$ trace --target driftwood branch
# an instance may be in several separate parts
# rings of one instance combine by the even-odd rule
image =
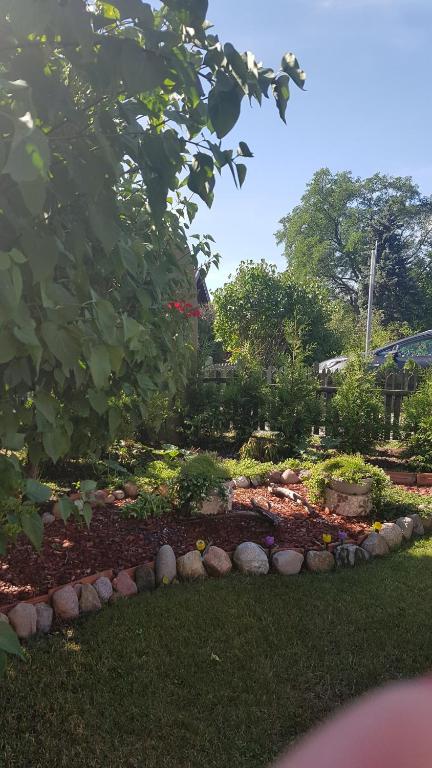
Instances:
[[[266,502],[267,506],[265,506],[261,503],[259,503],[252,497],[251,502],[253,509],[271,522],[275,526],[282,522],[282,518],[275,513],[271,511],[271,504],[268,502]]]
[[[309,503],[306,499],[294,491],[286,488],[269,485],[269,491],[273,494],[281,498],[287,498],[305,507],[310,514],[315,514],[315,509]]]

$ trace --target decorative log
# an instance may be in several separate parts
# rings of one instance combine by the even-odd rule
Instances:
[[[259,503],[253,498],[251,498],[251,503],[254,510],[270,521],[273,525],[277,526],[282,522],[282,518],[278,515],[271,511],[271,504],[267,501],[267,507],[263,506],[264,505]]]
[[[312,505],[310,505],[306,499],[294,491],[283,487],[279,487],[274,485],[270,485],[268,490],[273,494],[281,498],[287,498],[305,507],[310,514],[314,514],[316,511]]]

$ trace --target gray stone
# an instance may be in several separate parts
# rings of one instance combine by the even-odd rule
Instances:
[[[124,570],[119,572],[117,576],[113,580],[113,588],[124,597],[129,597],[135,595],[138,591],[137,586],[135,582],[127,572]]]
[[[82,584],[79,582],[72,585],[78,598],[79,599],[81,595],[82,588]]]
[[[11,610],[8,615],[9,621],[16,633],[20,639],[27,639],[36,633],[37,621],[37,616],[35,607],[33,604],[25,603],[20,603]]]
[[[156,585],[155,580],[155,574],[153,569],[148,565],[141,565],[136,568],[135,573],[135,581],[139,592],[144,592],[153,591]]]
[[[345,544],[335,548],[335,557],[336,565],[340,567],[344,567],[348,566],[352,567],[366,563],[370,558],[369,552],[359,546],[352,544]]]
[[[233,559],[235,564],[239,571],[245,574],[258,575],[264,575],[268,573],[269,569],[269,564],[267,556],[262,547],[252,542],[244,542],[236,547]]]
[[[411,517],[406,516],[398,518],[395,522],[397,526],[401,529],[404,539],[408,541],[411,537],[413,532],[414,523]]]
[[[286,484],[297,484],[301,481],[297,473],[290,469],[286,469],[282,474],[282,482]]]
[[[41,517],[44,526],[47,526],[53,523],[56,519],[54,515],[48,512],[44,512],[46,513],[43,513],[42,518]]]
[[[79,601],[81,610],[84,613],[96,611],[100,610],[102,606],[98,593],[93,585],[89,584],[83,584]]]
[[[227,507],[226,500],[222,498],[219,494],[215,492],[208,499],[204,500],[198,512],[200,514],[209,516],[214,515],[221,514],[225,512]]]
[[[204,555],[203,560],[204,565],[208,574],[213,577],[222,577],[227,575],[232,569],[232,563],[228,554],[221,548],[212,545],[208,547]]]
[[[423,536],[424,534],[424,528],[422,520],[420,516],[421,515],[415,514],[410,515],[410,516],[413,522],[413,533],[414,535]]]
[[[382,556],[389,554],[389,547],[385,538],[381,536],[375,532],[371,532],[361,545],[362,548],[368,552],[371,557]]]
[[[316,551],[318,550],[311,550],[307,552],[306,559],[306,565],[309,570],[316,573],[324,573],[333,570],[335,566],[335,561],[332,553],[326,550]]]
[[[388,545],[389,549],[392,551],[397,549],[401,546],[403,538],[403,534],[401,528],[395,523],[389,522],[385,522],[380,530],[379,535],[383,537]]]
[[[48,633],[51,629],[53,618],[53,610],[51,606],[47,603],[39,603],[35,605],[37,617],[37,631],[43,633]]]
[[[112,495],[113,495],[114,499],[119,500],[121,500],[125,498],[125,494],[123,490],[115,490]]]
[[[99,598],[102,603],[108,602],[113,593],[113,588],[111,582],[109,578],[105,576],[101,576],[92,584],[98,594]]]
[[[130,481],[124,484],[123,489],[126,495],[127,496],[131,498],[137,498],[139,492],[137,486],[134,482]]]
[[[279,551],[273,554],[272,559],[272,566],[276,572],[282,575],[294,575],[299,573],[305,557],[300,553],[294,550],[285,550],[283,551]]]
[[[425,533],[429,533],[432,532],[432,517],[429,513],[429,509],[426,509],[426,515],[421,515],[421,521],[423,525],[424,531]]]
[[[351,495],[339,492],[327,487],[325,491],[325,506],[332,512],[341,516],[350,517],[357,517],[368,516],[372,510],[372,501],[371,494],[355,495]]]
[[[311,476],[311,470],[306,469],[299,471],[299,477],[301,481],[302,482]]]
[[[8,619],[7,615],[1,612],[0,613],[0,622],[9,623],[9,619]]]
[[[176,558],[173,550],[170,545],[166,544],[161,547],[156,556],[155,568],[156,582],[157,586],[163,583],[166,584],[170,584],[176,576],[177,572],[176,563]]]
[[[283,482],[282,477],[282,472],[280,471],[274,470],[269,473],[268,478],[269,483],[280,484]]]
[[[253,488],[257,488],[261,486],[262,484],[262,479],[261,475],[255,475],[250,477],[250,483]]]
[[[177,559],[177,571],[181,580],[186,581],[190,581],[204,578],[208,575],[205,570],[201,556],[198,550],[193,550],[178,558]]]
[[[235,488],[241,488],[245,489],[250,487],[250,481],[247,477],[243,476],[239,476],[234,479]]]
[[[74,619],[79,616],[79,604],[78,597],[75,590],[70,584],[53,593],[52,598],[52,604],[57,617],[65,621]]]

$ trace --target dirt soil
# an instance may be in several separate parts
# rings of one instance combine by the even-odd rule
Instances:
[[[153,560],[160,546],[169,543],[178,556],[195,547],[198,538],[231,551],[240,543],[249,540],[263,545],[266,536],[274,536],[274,547],[321,548],[324,534],[330,534],[335,543],[338,539],[338,532],[343,531],[355,542],[368,531],[370,526],[362,520],[348,519],[332,514],[319,507],[310,515],[305,508],[290,500],[280,499],[270,494],[266,488],[253,489],[239,489],[234,492],[233,513],[211,517],[180,518],[171,514],[142,521],[123,517],[118,509],[126,502],[118,502],[114,505],[94,511],[90,528],[72,521],[65,524],[59,520],[46,527],[42,551],[38,554],[25,537],[20,535],[17,542],[0,561],[0,605],[44,594],[51,588],[112,567],[115,571]],[[252,515],[251,498],[262,503],[270,500],[273,510],[284,519],[277,527],[260,516]],[[305,494],[304,486],[288,486],[300,494]],[[422,493],[432,489],[412,489]]]

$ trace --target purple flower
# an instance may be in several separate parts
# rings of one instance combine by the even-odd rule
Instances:
[[[264,538],[264,542],[267,548],[271,548],[274,545],[275,541],[274,537],[272,536],[267,536]]]
[[[338,533],[339,540],[343,541],[347,539],[348,538],[348,534],[344,531],[340,530]]]

